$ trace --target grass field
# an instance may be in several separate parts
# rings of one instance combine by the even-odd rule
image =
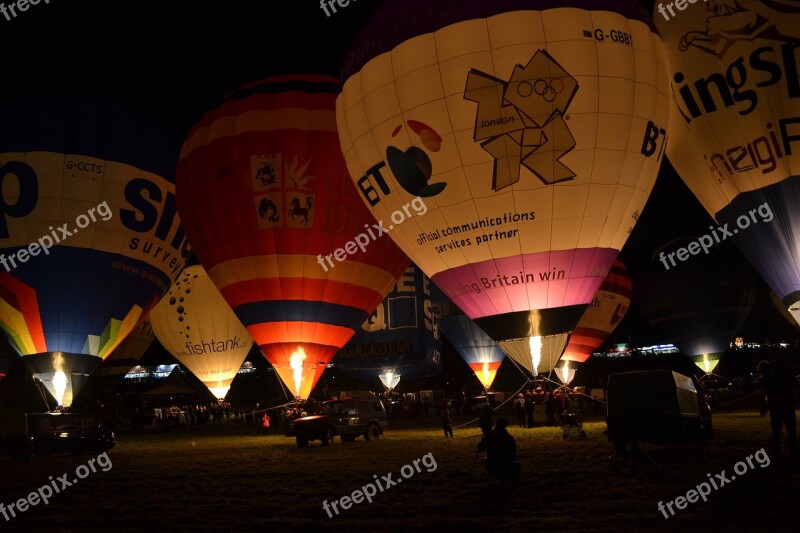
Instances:
[[[52,497],[48,506],[39,505],[6,522],[0,514],[0,530],[73,531],[185,531],[318,530],[323,528],[366,531],[397,530],[586,530],[597,531],[659,529],[798,531],[798,469],[772,458],[769,468],[756,467],[708,495],[708,502],[695,502],[666,520],[657,508],[658,502],[671,500],[725,469],[729,478],[735,464],[768,444],[768,420],[753,413],[728,413],[715,415],[715,437],[706,453],[698,456],[689,448],[642,445],[642,449],[658,466],[649,460],[632,476],[603,434],[604,422],[587,422],[588,439],[563,441],[560,428],[510,429],[516,440],[523,473],[514,491],[489,485],[489,478],[480,464],[472,468],[479,431],[475,425],[456,430],[455,440],[445,439],[434,418],[394,423],[381,440],[343,444],[339,439],[329,448],[314,442],[309,449],[297,449],[294,440],[281,435],[261,436],[256,430],[234,422],[157,435],[119,436],[117,446],[108,453],[114,466],[106,472],[100,470]],[[0,457],[0,501],[8,505],[66,472],[73,480],[76,467],[94,456],[35,457],[30,464]],[[402,467],[430,452],[436,461],[435,472],[426,468],[374,497],[328,519],[321,502],[337,499],[390,472],[396,480]]]

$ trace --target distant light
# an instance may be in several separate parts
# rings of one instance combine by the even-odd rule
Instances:
[[[401,377],[399,374],[396,374],[392,371],[386,371],[386,372],[378,376],[384,386],[387,390],[391,390],[395,388],[399,382]]]

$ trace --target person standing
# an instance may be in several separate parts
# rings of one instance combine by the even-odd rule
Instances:
[[[526,420],[525,401],[524,396],[521,392],[515,401],[515,403],[518,419],[519,426],[523,429],[526,425]]]
[[[449,413],[449,412],[446,408],[441,410],[441,424],[444,432],[445,438],[449,437],[454,438],[452,426],[452,422]]]
[[[556,419],[557,399],[553,394],[548,391],[546,394],[545,408],[548,422],[548,426],[556,426]]]
[[[516,445],[514,437],[509,434],[507,430],[508,422],[505,418],[501,417],[486,439],[486,448],[487,456],[485,462],[485,468],[490,475],[501,481],[505,481],[516,482],[521,466],[516,462]]]
[[[773,366],[767,361],[761,361],[757,367],[760,376],[763,389],[766,395],[770,418],[773,459],[778,460],[780,456],[781,440],[781,431],[784,424],[786,428],[791,460],[798,461],[798,443],[796,429],[796,392],[798,385],[796,377],[792,374],[779,363]]]
[[[265,412],[262,418],[262,427],[263,433],[265,436],[269,434],[270,423],[270,419],[269,415]]]
[[[534,401],[533,397],[530,392],[528,392],[525,399],[524,403],[524,407],[527,425],[527,428],[532,429],[534,426]]]

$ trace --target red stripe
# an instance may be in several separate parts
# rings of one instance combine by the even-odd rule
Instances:
[[[474,372],[483,371],[485,363],[469,363],[469,366]],[[499,366],[500,366],[501,362],[488,362],[488,371],[494,371],[498,370]]]
[[[628,272],[624,265],[618,260],[616,260],[613,265],[606,279],[601,285],[600,290],[616,293],[624,296],[630,299],[632,295],[632,283]]]
[[[35,290],[11,274],[5,272],[0,274],[0,297],[10,305],[21,313],[26,324],[27,332],[21,332],[15,331],[11,333],[24,335],[26,333],[30,334],[34,345],[35,353],[41,353],[47,351],[41,316],[38,306],[38,298]]]
[[[561,359],[569,360],[582,363],[586,361],[596,349],[596,346],[594,347],[579,345],[569,346],[564,355]]]
[[[572,334],[571,338],[582,338],[580,337],[597,338],[602,342],[610,333],[609,331],[605,331],[593,328],[581,327],[576,327]]]
[[[283,343],[311,343],[340,348],[348,342],[355,332],[353,329],[313,322],[272,322],[251,325],[246,327],[255,341],[259,346]]]
[[[310,343],[302,343],[291,342],[287,343],[278,343],[260,346],[267,359],[271,364],[283,366],[289,365],[291,357],[301,346],[306,356],[303,365],[317,364],[321,363],[328,364],[339,350],[340,348],[333,346]]]
[[[360,309],[370,314],[382,299],[382,295],[376,291],[352,284],[323,279],[303,278],[270,278],[244,281],[232,284],[222,289],[221,293],[230,306],[234,309],[243,304],[265,301],[290,300],[317,301],[348,306]]]

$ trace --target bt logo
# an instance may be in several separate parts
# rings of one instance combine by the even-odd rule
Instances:
[[[386,160],[399,185],[410,194],[419,197],[429,197],[437,195],[444,190],[447,184],[443,182],[427,183],[432,175],[432,164],[427,152],[416,146],[411,146],[405,152],[391,145],[386,148]],[[373,177],[384,196],[389,194],[390,190],[380,170],[387,164],[382,161],[367,170],[366,174],[356,182],[359,189],[372,207],[380,203],[380,196],[374,187],[371,179]],[[413,120],[408,120],[407,125],[420,139],[425,148],[432,152],[437,152],[441,149],[442,138],[433,128],[421,122]],[[399,124],[392,133],[393,138],[401,131],[403,126]]]

